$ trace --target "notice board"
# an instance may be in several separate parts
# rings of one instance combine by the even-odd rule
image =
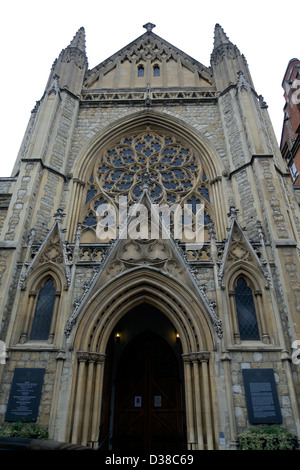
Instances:
[[[243,376],[246,400],[249,422],[252,424],[282,423],[282,418],[276,384],[273,369],[243,369]]]
[[[16,421],[35,422],[37,419],[45,370],[41,368],[16,368],[14,374],[9,397],[7,409],[5,417],[5,421],[16,422]]]

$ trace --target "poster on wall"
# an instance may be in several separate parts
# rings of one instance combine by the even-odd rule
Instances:
[[[45,370],[41,368],[16,368],[14,374],[9,397],[7,409],[5,417],[5,421],[10,422],[19,422],[17,421],[34,422],[37,420],[38,413]]]
[[[161,407],[162,405],[162,398],[159,394],[159,396],[154,396],[154,406],[157,407]]]
[[[135,396],[134,401],[134,405],[136,408],[140,408],[142,405],[142,397],[140,396]]]
[[[243,369],[243,376],[246,400],[249,422],[252,424],[264,424],[281,423],[282,419],[274,373],[273,369]]]

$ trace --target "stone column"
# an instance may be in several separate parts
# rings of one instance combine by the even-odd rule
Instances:
[[[204,408],[204,412],[206,428],[207,450],[213,450],[214,448],[213,428],[212,423],[212,408],[210,392],[210,387],[208,369],[208,361],[209,357],[207,353],[202,353],[199,359],[201,363],[202,374],[203,386]]]
[[[254,292],[255,299],[257,303],[256,313],[257,315],[257,320],[259,320],[261,327],[261,331],[262,339],[263,343],[268,344],[270,343],[270,339],[266,324],[263,306],[262,297],[262,291],[258,290]]]
[[[72,435],[72,443],[80,443],[86,446],[90,440],[93,443],[98,443],[98,438],[100,421],[102,396],[103,374],[103,367],[105,356],[106,355],[94,352],[78,352],[78,359],[79,363],[77,380],[76,385],[76,392],[74,412],[73,430]]]
[[[56,329],[57,320],[58,316],[59,305],[61,296],[61,292],[57,291],[55,293],[55,301],[53,310],[51,323],[49,335],[48,339],[48,343],[51,344],[54,342],[55,333]]]
[[[194,352],[189,354],[183,355],[184,364],[187,372],[185,377],[186,383],[187,429],[188,427],[188,443],[195,445],[194,450],[204,450],[207,444],[208,449],[213,449],[213,438],[211,413],[212,411],[210,401],[210,385],[207,370],[207,364],[209,357],[209,353],[205,351],[206,352]],[[201,366],[203,362],[205,362],[205,367]],[[205,429],[206,431],[206,443],[205,440]],[[196,429],[196,437],[195,434],[195,427]],[[194,416],[195,418],[195,425],[194,422]]]
[[[93,353],[89,353],[87,360],[88,364],[87,371],[86,387],[84,407],[83,416],[83,421],[81,441],[81,445],[87,445],[89,438],[89,433],[91,417],[91,405],[93,389],[93,382],[94,366],[96,358]]]
[[[212,190],[212,199],[216,207],[221,208],[221,209],[216,211],[215,216],[216,217],[215,224],[216,231],[217,235],[217,239],[221,240],[226,237],[226,233],[225,218],[223,214],[226,214],[226,208],[224,199],[222,196],[222,176],[218,176],[209,182]]]
[[[234,344],[239,344],[241,343],[238,323],[236,312],[235,298],[235,292],[236,291],[232,290],[227,293],[229,294],[230,310],[231,314],[230,317],[232,321],[232,326],[233,338]]]
[[[74,178],[73,181],[73,188],[72,186],[70,201],[71,199],[72,208],[69,212],[67,216],[66,227],[69,227],[68,239],[71,240],[75,237],[77,226],[79,219],[80,215],[81,201],[83,195],[83,191],[85,183],[77,178]]]
[[[66,356],[65,351],[60,351],[56,357],[56,361],[57,367],[56,367],[54,387],[49,421],[49,436],[53,436],[55,432],[55,425],[57,417],[57,413],[59,398],[59,394],[64,363]]]
[[[201,404],[200,378],[199,365],[198,356],[196,353],[195,355],[191,355],[192,365],[193,363],[194,381],[195,404],[196,412],[196,423],[197,435],[198,439],[197,450],[205,450],[203,431],[202,413]]]
[[[24,325],[22,335],[21,333],[20,342],[21,344],[25,343],[28,339],[30,324],[32,322],[34,310],[34,307],[37,295],[37,292],[33,291],[30,291],[28,295],[28,300],[26,313]]]
[[[71,443],[79,443],[80,441],[81,427],[83,415],[84,400],[85,396],[86,378],[86,363],[89,356],[89,352],[78,352],[78,372],[76,386],[76,394],[74,412],[74,416],[72,434],[72,438]]]
[[[230,367],[231,358],[229,354],[225,353],[221,359],[223,362],[224,368],[224,372],[225,386],[227,402],[229,422],[229,427],[230,445],[235,448],[236,444],[236,438],[237,432],[236,427],[234,407],[232,392],[231,373],[231,365]]]
[[[187,442],[189,450],[193,450],[193,446],[196,442],[194,425],[194,421],[193,402],[194,402],[193,391],[192,377],[191,362],[188,356],[183,356],[184,365],[185,387],[186,411],[187,435]]]
[[[102,400],[103,384],[104,368],[105,358],[105,354],[101,354],[97,354],[96,363],[95,379],[94,392],[94,396],[92,408],[92,417],[91,436],[91,440],[93,444],[97,443],[98,445],[99,429],[101,421],[101,410]]]

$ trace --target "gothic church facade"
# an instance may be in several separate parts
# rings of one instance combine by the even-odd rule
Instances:
[[[147,23],[144,34],[94,68],[89,70],[85,46],[85,32],[82,27],[54,62],[44,94],[32,112],[11,177],[0,179],[1,197],[0,269],[1,287],[1,340],[5,342],[7,357],[1,368],[0,406],[2,422],[18,420],[22,413],[21,404],[9,405],[17,372],[25,377],[41,370],[41,387],[34,421],[48,426],[51,439],[114,450],[237,449],[237,435],[255,424],[277,422],[299,437],[299,366],[295,348],[300,337],[300,264],[299,259],[300,215],[290,176],[282,159],[263,97],[256,92],[245,57],[229,39],[220,25],[216,25],[210,66],[205,66],[154,33],[154,24]],[[197,239],[198,215],[200,220],[201,239]],[[34,412],[27,403],[29,415]]]

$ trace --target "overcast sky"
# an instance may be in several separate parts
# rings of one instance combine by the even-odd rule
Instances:
[[[214,27],[217,22],[221,25],[231,41],[236,44],[247,60],[257,93],[263,95],[266,102],[277,138],[279,143],[282,128],[284,100],[281,84],[289,59],[300,58],[299,43],[299,9],[294,2],[285,7],[283,2],[267,0],[244,2],[232,0],[191,1],[152,0],[148,2],[139,0],[90,0],[86,2],[75,0],[65,0],[46,2],[34,0],[15,0],[1,3],[1,71],[0,75],[1,85],[1,177],[10,176],[32,110],[36,102],[41,98],[53,63],[62,49],[69,45],[77,30],[83,26],[86,33],[86,45],[89,68],[94,67],[144,33],[143,25],[148,22],[156,24],[155,33],[206,66],[210,66],[210,56],[212,51]]]

